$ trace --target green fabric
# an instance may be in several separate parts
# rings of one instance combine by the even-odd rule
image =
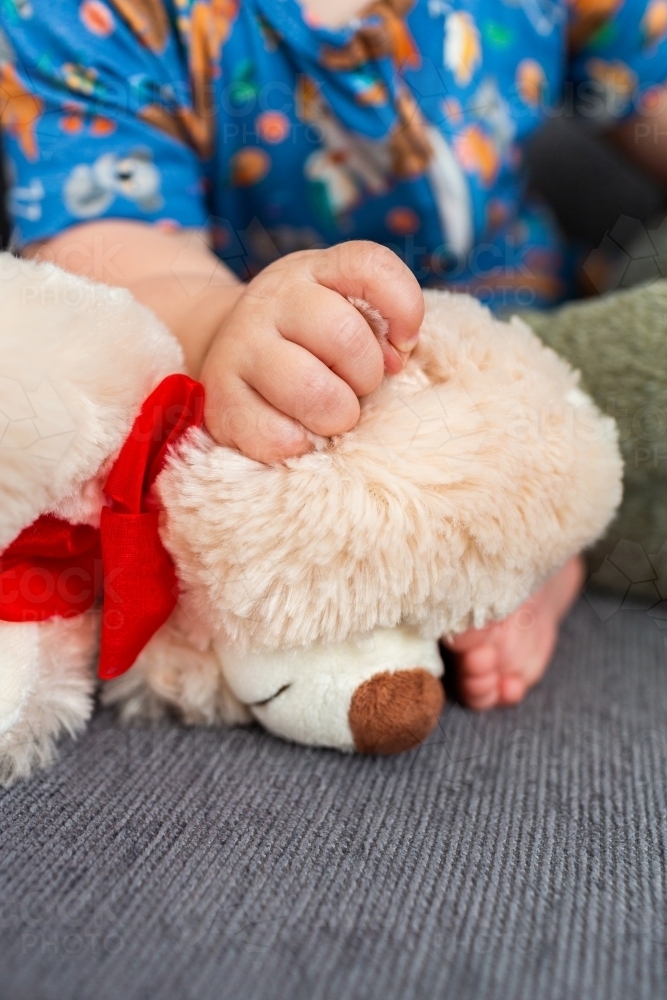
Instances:
[[[624,498],[618,515],[605,537],[589,555],[591,568],[602,571],[599,582],[615,589],[624,582],[614,580],[614,569],[604,557],[616,552],[631,562],[647,563],[646,556],[660,552],[667,539],[667,281],[661,281],[610,294],[604,297],[570,304],[548,313],[528,312],[520,314],[540,338],[582,372],[582,386],[604,411],[617,419],[625,468]],[[666,562],[667,548],[666,544],[658,560],[650,560],[653,565]]]

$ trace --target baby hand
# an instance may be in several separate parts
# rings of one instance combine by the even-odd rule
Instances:
[[[359,398],[375,390],[385,372],[398,373],[417,341],[424,310],[422,291],[409,269],[392,251],[371,242],[351,241],[329,249],[295,252],[271,264],[244,288],[211,345],[200,376],[206,388],[205,424],[217,442],[235,447],[249,457],[269,464],[307,452],[311,446],[306,430],[323,437],[342,433],[354,427],[360,415]],[[382,347],[361,313],[347,300],[348,295],[364,299],[388,321],[388,337]]]

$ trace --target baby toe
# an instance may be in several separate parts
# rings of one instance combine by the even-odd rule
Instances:
[[[491,707],[497,703],[499,695],[499,687],[498,652],[493,646],[483,646],[461,656],[459,663],[459,673],[458,678],[460,695],[464,703],[469,707],[480,710]]]
[[[503,704],[515,704],[522,700],[527,691],[527,683],[524,678],[516,674],[507,674],[500,677],[499,686],[500,699]]]
[[[494,646],[488,645],[483,645],[460,656],[460,671],[462,677],[480,677],[491,674],[495,676],[499,670],[499,660],[498,651]]]
[[[492,692],[498,692],[498,674],[492,673],[476,677],[472,676],[461,679],[461,691],[465,698],[472,698],[485,697]]]

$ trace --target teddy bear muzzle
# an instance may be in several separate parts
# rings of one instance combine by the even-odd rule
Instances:
[[[416,669],[380,673],[361,684],[352,697],[348,718],[356,749],[361,753],[386,755],[402,752],[418,746],[436,726],[444,704],[444,693],[441,681],[426,670]]]
[[[340,643],[317,642],[308,646],[279,651],[240,651],[232,645],[216,642],[216,650],[229,690],[269,732],[295,742],[369,754],[392,754],[413,748],[422,742],[435,727],[444,701],[444,692],[441,682],[444,667],[436,640],[421,635],[417,629],[403,625],[393,628],[378,628]]]

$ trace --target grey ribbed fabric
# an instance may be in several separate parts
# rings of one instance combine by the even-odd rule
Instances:
[[[450,702],[435,738],[417,752],[391,759],[366,759],[289,746],[258,731],[187,731],[173,724],[122,731],[102,712],[83,741],[63,748],[62,758],[52,770],[0,798],[1,903],[0,996],[4,1000],[396,1000],[414,997],[434,1000],[654,1000],[666,994],[667,652],[657,618],[604,601],[581,601],[563,631],[558,656],[544,681],[519,708],[475,715]]]

